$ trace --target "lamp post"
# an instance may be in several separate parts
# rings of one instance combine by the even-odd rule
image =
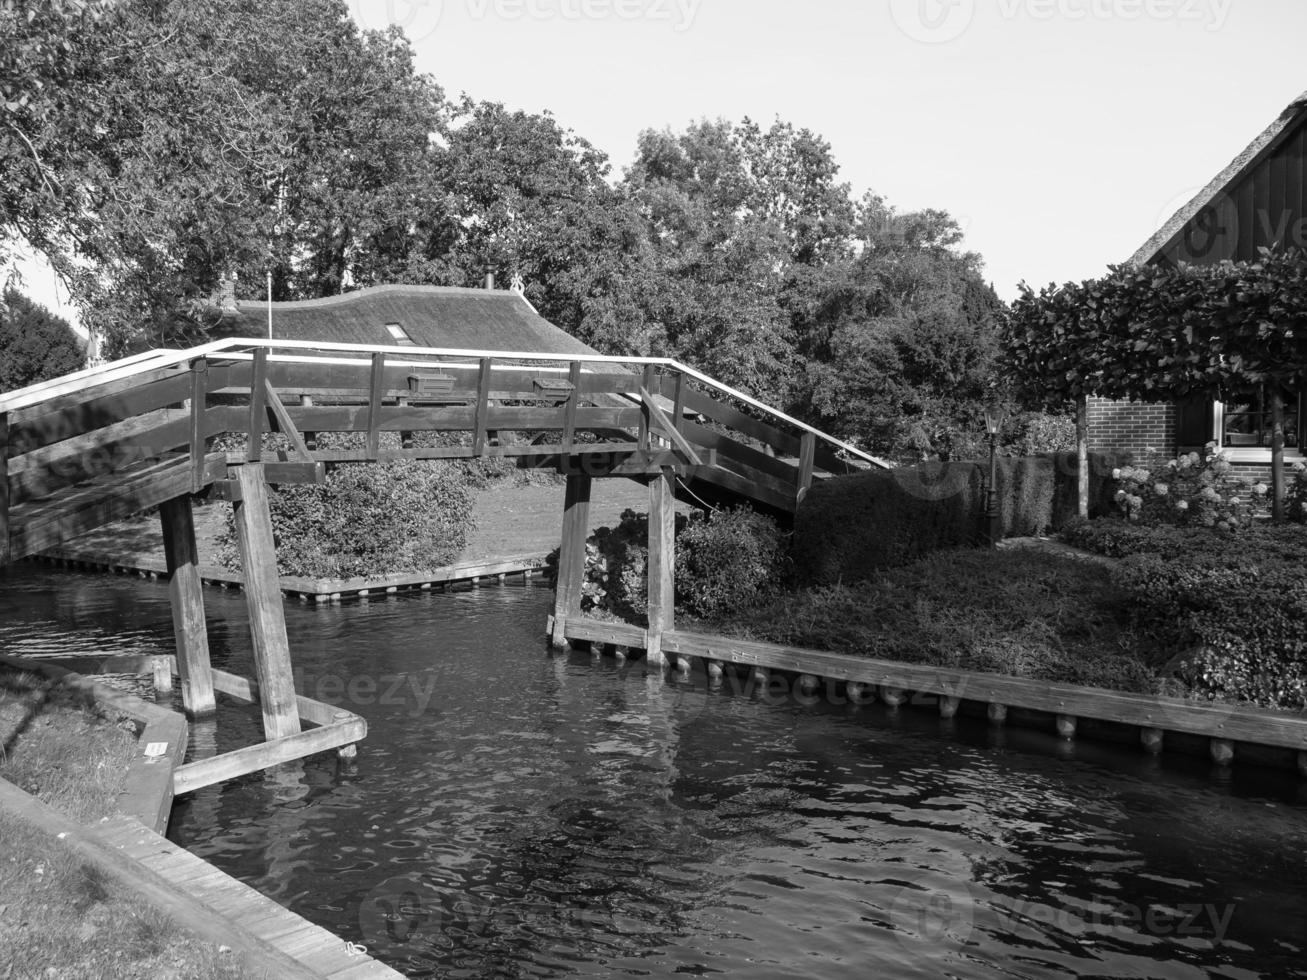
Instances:
[[[985,407],[985,423],[989,441],[989,471],[986,498],[986,519],[988,543],[990,548],[995,548],[1002,537],[1001,514],[999,506],[997,483],[997,446],[1004,419],[1002,407],[994,403]]]

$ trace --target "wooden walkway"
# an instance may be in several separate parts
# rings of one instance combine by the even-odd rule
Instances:
[[[48,834],[105,873],[120,891],[130,892],[156,907],[179,925],[205,940],[229,947],[244,957],[248,971],[284,980],[369,980],[373,978],[402,978],[402,974],[367,956],[363,951],[297,915],[164,838],[132,817],[118,816],[85,827],[0,778],[0,808]]]

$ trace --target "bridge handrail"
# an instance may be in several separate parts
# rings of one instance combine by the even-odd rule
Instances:
[[[89,387],[126,379],[164,367],[185,365],[196,359],[218,356],[242,359],[253,349],[267,348],[274,359],[273,350],[335,352],[372,355],[379,353],[400,358],[425,357],[487,358],[545,362],[656,366],[678,371],[708,387],[878,467],[888,467],[884,461],[672,358],[568,353],[553,353],[357,344],[317,341],[271,340],[264,338],[230,338],[179,351],[157,349],[8,393],[0,394],[0,414],[33,407],[47,400],[74,393]],[[413,360],[415,366],[426,362]]]

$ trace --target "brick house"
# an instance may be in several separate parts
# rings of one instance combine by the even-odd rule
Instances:
[[[1307,248],[1307,96],[1304,92],[1221,173],[1150,238],[1129,260],[1136,265],[1188,263],[1202,265],[1228,260],[1252,261],[1262,247]],[[1188,452],[1214,440],[1241,469],[1259,474],[1270,467],[1270,411],[1262,397],[1236,404],[1197,398],[1178,403],[1158,404],[1091,399],[1088,406],[1090,449],[1128,450],[1140,454],[1149,447],[1165,453]],[[1307,385],[1285,393],[1286,462],[1304,459],[1304,448],[1299,434],[1307,414]]]

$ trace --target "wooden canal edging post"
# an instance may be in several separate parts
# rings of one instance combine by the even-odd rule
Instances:
[[[580,616],[582,589],[585,574],[586,544],[589,528],[589,508],[593,479],[587,475],[569,475],[566,481],[565,500],[551,640],[554,649],[565,649],[568,645],[566,626],[568,618]]]
[[[300,726],[276,555],[267,488],[262,463],[248,463],[235,468],[240,500],[232,501],[245,580],[245,595],[248,610],[265,735],[270,741],[298,734]]]
[[[176,645],[178,671],[184,708],[192,718],[212,715],[216,710],[203,597],[203,584],[199,566],[191,498],[185,495],[160,504],[160,512]]]
[[[646,643],[647,657],[650,663],[659,664],[665,662],[663,650],[663,634],[674,628],[675,496],[675,469],[664,467],[649,480],[650,497],[648,523],[648,627]]]

